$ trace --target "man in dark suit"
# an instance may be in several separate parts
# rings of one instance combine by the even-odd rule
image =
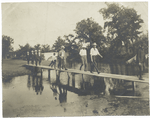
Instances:
[[[140,76],[139,79],[142,79],[142,76],[144,68],[145,54],[144,50],[142,46],[142,42],[141,44],[140,42],[139,47],[137,51],[137,63],[139,67],[139,72]]]

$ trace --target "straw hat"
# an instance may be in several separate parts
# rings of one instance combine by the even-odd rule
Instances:
[[[62,46],[60,47],[63,49],[66,47]]]
[[[82,48],[86,48],[86,45],[82,45]]]
[[[96,46],[98,44],[94,43],[93,42],[93,46]]]

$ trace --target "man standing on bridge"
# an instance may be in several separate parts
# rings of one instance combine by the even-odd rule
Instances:
[[[84,64],[84,71],[86,71],[87,63],[87,52],[85,44],[83,44],[82,48],[79,53],[81,57],[82,63],[80,67],[80,71],[81,69]]]
[[[139,47],[137,51],[137,63],[139,67],[139,75],[141,76],[138,78],[142,80],[142,76],[144,68],[145,54],[143,47],[142,48],[143,44],[141,43],[140,42]]]
[[[98,74],[100,73],[97,67],[96,68],[97,62],[97,58],[98,54],[102,59],[104,57],[99,53],[97,48],[96,47],[96,43],[93,43],[93,49],[92,47],[90,51],[91,59],[91,72],[90,70],[91,74],[94,69],[94,66]]]
[[[32,64],[34,64],[34,51],[32,49],[31,53],[32,57],[31,55],[32,60]]]
[[[30,56],[29,51],[27,51],[27,63],[29,66]]]
[[[65,49],[64,51],[65,47],[63,46],[61,46],[61,49],[58,53],[58,68],[63,68],[61,69],[65,68],[65,70],[67,70],[66,65],[66,58]]]

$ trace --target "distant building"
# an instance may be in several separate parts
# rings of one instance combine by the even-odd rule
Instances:
[[[55,53],[56,57],[58,54],[58,52],[46,52],[41,54],[43,54],[44,55],[44,59],[47,60],[51,58],[54,53]]]

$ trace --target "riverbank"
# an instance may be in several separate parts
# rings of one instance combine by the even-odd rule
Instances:
[[[29,74],[31,73],[31,71],[25,68],[23,65],[27,64],[27,61],[15,59],[4,59],[6,60],[2,60],[2,77],[3,81],[7,81],[12,79],[13,77],[18,76]],[[43,60],[42,65],[48,65],[49,63],[49,61],[44,61]]]

